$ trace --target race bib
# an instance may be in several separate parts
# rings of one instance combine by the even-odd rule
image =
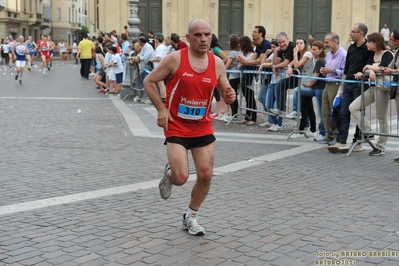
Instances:
[[[180,118],[192,120],[199,120],[203,118],[206,113],[207,107],[207,100],[188,99],[183,97],[181,97],[181,101],[178,107],[178,114],[177,114]]]

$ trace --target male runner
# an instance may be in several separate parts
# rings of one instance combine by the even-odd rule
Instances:
[[[49,58],[50,63],[48,69],[49,71],[51,66],[52,67],[53,58],[55,46],[54,42],[51,40],[51,36],[49,34],[48,37],[48,42],[50,46],[49,52],[50,54],[50,60]]]
[[[188,156],[187,152],[190,148],[197,173],[197,179],[191,193],[191,199],[188,210],[183,216],[183,229],[188,231],[190,235],[204,235],[205,229],[197,223],[197,213],[208,193],[213,173],[214,151],[214,144],[215,138],[213,134],[212,119],[210,115],[214,88],[218,87],[221,95],[227,104],[231,104],[236,98],[236,94],[229,84],[223,62],[209,51],[210,47],[212,32],[210,24],[203,20],[194,20],[189,23],[186,39],[190,44],[189,48],[182,49],[163,58],[158,67],[149,74],[144,81],[144,86],[149,98],[158,111],[157,125],[163,128],[166,139],[168,163],[165,168],[164,175],[159,184],[160,194],[163,199],[168,199],[171,194],[172,185],[182,186],[188,179],[189,175]],[[166,100],[165,105],[161,99],[156,84],[167,77]]]
[[[26,44],[24,42],[24,38],[22,35],[18,37],[17,42],[14,46],[12,52],[13,55],[16,60],[15,64],[16,64],[17,75],[15,76],[15,80],[18,80],[19,77],[19,83],[22,84],[22,79],[26,63],[26,57],[28,54],[28,48]]]
[[[27,41],[26,42],[27,48],[28,46],[29,53],[27,57],[28,61],[28,70],[31,71],[31,67],[33,64],[32,62],[36,60],[36,52],[37,46],[35,42],[33,41],[31,36],[29,36]]]
[[[43,70],[43,74],[47,74],[47,72],[46,68],[48,68],[49,71],[50,69],[50,45],[47,39],[47,37],[48,36],[44,35],[42,41],[41,41],[39,49],[41,53],[42,63]]]

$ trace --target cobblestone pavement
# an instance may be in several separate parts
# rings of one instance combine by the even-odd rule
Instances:
[[[26,73],[22,86],[15,81],[12,71],[0,65],[0,146],[0,265],[278,265],[310,265],[328,263],[330,259],[338,259],[341,265],[399,265],[399,244],[398,164],[392,161],[399,155],[398,139],[389,139],[386,154],[380,157],[369,157],[366,151],[354,153],[349,158],[342,154],[330,154],[325,147],[309,139],[286,141],[288,129],[282,133],[269,133],[260,128],[237,125],[226,126],[221,122],[215,121],[216,141],[215,175],[210,192],[199,213],[199,221],[208,231],[203,237],[194,237],[181,230],[181,218],[187,207],[196,172],[190,159],[192,176],[185,186],[175,187],[169,201],[161,200],[157,187],[166,159],[162,133],[155,123],[155,109],[148,105],[123,102],[117,97],[98,94],[92,81],[80,80],[79,67],[69,64],[61,66],[56,61],[48,76],[44,76],[37,67]]]

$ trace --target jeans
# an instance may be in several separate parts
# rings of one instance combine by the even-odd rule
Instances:
[[[270,113],[270,109],[276,108],[275,107],[276,96],[278,88],[277,83],[271,83],[267,86],[266,97],[264,102],[265,110]],[[277,117],[273,115],[268,115],[268,122],[274,125],[277,124],[282,127],[282,123],[283,119],[281,117]]]
[[[318,115],[320,119],[319,126],[319,135],[325,136],[326,135],[326,131],[324,127],[322,116],[322,101],[323,89],[315,89],[307,87],[301,87],[300,94],[305,97],[316,97],[316,99],[318,107]],[[297,112],[298,92],[298,88],[297,86],[294,90],[293,99],[293,110]]]
[[[262,103],[265,111],[267,112],[265,104],[267,89],[268,91],[268,84],[264,83],[262,83],[260,87],[260,89],[258,93],[257,100],[258,98],[258,101]]]
[[[73,58],[75,59],[75,63],[78,64],[78,62],[77,53],[73,53]]]
[[[357,98],[361,95],[361,87],[360,83],[345,83],[341,99],[341,113],[340,118],[341,122],[340,127],[340,132],[337,138],[337,142],[342,144],[346,144],[346,141],[348,137],[350,122],[350,118],[351,114],[349,108],[350,104]],[[359,140],[361,135],[360,130],[358,126],[356,126],[356,130],[353,141]]]
[[[298,78],[291,76],[291,77],[283,79],[276,83],[277,88],[277,92],[275,95],[276,99],[277,109],[281,111],[285,111],[286,110],[286,106],[287,90],[290,89],[294,88],[298,86]]]

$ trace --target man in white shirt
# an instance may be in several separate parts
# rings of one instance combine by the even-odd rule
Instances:
[[[387,44],[389,43],[390,31],[387,25],[388,24],[384,24],[383,28],[382,28],[380,33],[383,35],[385,43]]]
[[[163,44],[164,40],[164,36],[160,33],[156,33],[155,36],[155,49],[156,47],[155,54],[155,58],[152,59],[153,64],[154,66],[154,70],[159,64],[159,63],[162,59],[164,57],[167,55],[167,49],[165,45]],[[157,85],[159,89],[161,98],[164,103],[166,96],[166,89],[164,81],[161,81],[157,83]]]
[[[138,42],[142,49],[139,55],[133,58],[134,62],[138,63],[139,65],[140,73],[138,79],[140,79],[141,80],[135,83],[138,84],[139,88],[138,89],[143,91],[145,86],[141,85],[145,78],[148,74],[145,69],[152,70],[152,64],[151,60],[155,57],[155,53],[153,47],[147,42],[147,38],[144,36],[140,36]]]

